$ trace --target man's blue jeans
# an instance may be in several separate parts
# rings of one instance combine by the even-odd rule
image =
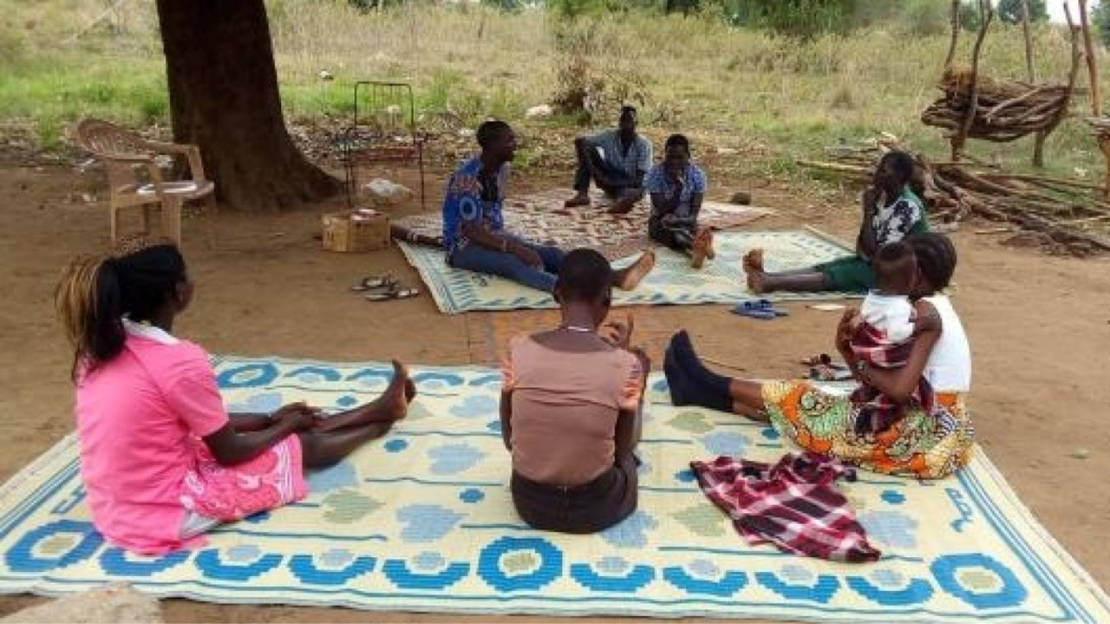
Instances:
[[[491,275],[499,276],[544,292],[552,292],[565,255],[563,251],[556,247],[535,244],[516,237],[505,235],[501,235],[536,252],[543,262],[543,268],[539,269],[527,265],[513,253],[485,248],[471,242],[451,253],[447,259],[448,264],[453,267]]]

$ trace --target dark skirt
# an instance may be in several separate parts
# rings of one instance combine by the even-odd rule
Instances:
[[[579,534],[598,532],[618,523],[634,512],[637,505],[637,475],[634,457],[629,454],[604,473],[589,483],[570,487],[545,484],[531,480],[514,471],[511,480],[511,490],[514,504],[520,517],[531,527],[541,530]]]

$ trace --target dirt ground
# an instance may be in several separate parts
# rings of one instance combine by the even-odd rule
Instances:
[[[1110,350],[1110,260],[1047,256],[1035,250],[1002,247],[997,236],[973,234],[980,226],[965,224],[953,237],[960,253],[955,302],[966,324],[975,360],[971,403],[981,444],[1035,514],[1103,587],[1110,587],[1110,559],[1099,544],[1110,531],[1110,496],[1105,495],[1105,478],[1110,472],[1110,411],[1099,401]],[[493,362],[509,327],[525,329],[555,322],[550,312],[439,314],[431,297],[371,304],[347,290],[360,275],[390,271],[419,286],[419,278],[395,248],[366,254],[336,254],[320,251],[318,209],[288,214],[221,214],[214,220],[186,220],[183,245],[197,289],[194,304],[174,330],[217,353],[359,361],[398,358],[410,363],[452,365]],[[53,314],[52,291],[59,269],[75,254],[103,251],[109,243],[105,201],[86,203],[79,194],[101,191],[101,173],[78,174],[68,167],[0,164],[0,294],[0,424],[8,439],[0,459],[0,479],[7,479],[72,429],[72,392],[68,378],[71,356]],[[798,375],[797,357],[829,349],[838,314],[787,304],[792,316],[770,323],[738,318],[723,306],[635,307],[638,330],[657,363],[666,337],[679,328],[688,328],[709,359],[732,366],[734,371],[767,377]],[[172,600],[164,602],[167,621],[376,621],[451,622],[468,620],[462,616],[221,605]],[[769,186],[755,189],[755,203],[777,207],[781,214],[749,228],[789,227],[807,223],[843,237],[851,237],[855,213],[846,194],[839,209],[820,208]],[[0,616],[42,601],[39,597],[0,597]],[[522,179],[513,190],[556,186],[562,179]],[[443,172],[429,182],[429,207],[435,209]],[[206,236],[207,226],[215,226],[215,241]],[[727,189],[710,195],[727,197]]]

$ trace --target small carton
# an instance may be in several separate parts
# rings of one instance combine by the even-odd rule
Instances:
[[[390,226],[388,216],[379,212],[364,209],[359,210],[325,214],[322,218],[323,228],[323,249],[338,252],[364,252],[388,247],[390,243]]]

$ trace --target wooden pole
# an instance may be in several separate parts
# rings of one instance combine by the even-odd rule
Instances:
[[[1089,77],[1092,108],[1092,115],[1096,117],[1101,116],[1101,105],[1097,65],[1090,27],[1087,0],[1079,0],[1080,22],[1082,30]]]
[[[951,139],[952,161],[958,161],[961,154],[976,113],[979,90],[978,71],[979,61],[982,45],[994,14],[990,0],[979,0],[979,4],[982,22],[972,53],[972,63],[970,74],[971,81],[968,104],[964,119],[958,131]]]
[[[1030,19],[1028,4],[1028,0],[1021,0],[1021,6],[1022,20],[1025,44],[1025,50],[1027,66],[1027,72],[1028,80],[1031,84],[1036,82],[1036,78],[1034,66]]]
[[[1087,7],[1087,0],[1079,0],[1080,16],[1080,21],[1083,37],[1090,84],[1092,118],[1101,118],[1101,104],[1097,66],[1097,60],[1095,56],[1089,25],[1089,17]],[[1104,180],[1104,197],[1110,197],[1110,135],[1098,131],[1097,138],[1097,144],[1104,156],[1107,168]],[[1070,12],[1065,2],[1065,10],[1070,26],[1071,22]]]
[[[957,43],[960,26],[960,16],[961,0],[952,0],[951,9],[951,26],[952,28],[950,42],[944,68],[946,70],[950,67],[953,61]]]
[[[1043,167],[1043,157],[1044,143],[1047,137],[1069,113],[1070,103],[1078,73],[1079,66],[1083,56],[1080,50],[1079,35],[1079,29],[1076,27],[1067,0],[1063,5],[1068,26],[1072,52],[1071,64],[1068,76],[1066,98],[1061,104],[1054,120],[1042,130],[1036,133],[1033,164],[1038,167]]]
[[[1033,54],[1030,19],[1028,5],[1028,0],[1022,0],[1021,5],[1022,19],[1027,67],[1027,76],[1030,84],[1035,84],[1036,78],[1034,65]],[[1043,167],[1043,160],[1044,146],[1046,135],[1042,130],[1035,133],[1034,142],[1033,165],[1037,167]]]

